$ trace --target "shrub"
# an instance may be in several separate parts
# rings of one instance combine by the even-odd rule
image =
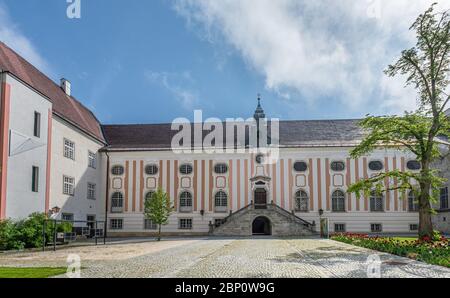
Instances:
[[[43,239],[43,231],[44,223],[47,218],[45,214],[41,213],[33,213],[27,218],[16,222],[9,220],[0,221],[0,250],[18,250],[26,248],[35,248],[42,247]],[[72,232],[73,227],[72,223],[64,222],[56,226],[56,233],[60,232],[65,233]],[[54,227],[53,223],[46,224],[46,244],[53,240]]]
[[[421,239],[414,241],[399,240],[394,238],[376,237],[369,237],[368,235],[358,234],[334,234],[331,239],[342,242],[388,253],[410,258],[432,264],[450,267],[450,248],[448,239],[447,239],[439,234],[435,234],[432,239]],[[434,241],[433,239],[438,239]]]
[[[4,221],[0,221],[0,250],[11,250],[15,249],[17,250],[22,249],[26,246],[25,245],[20,239],[19,231],[16,228],[14,223],[10,220],[2,220]]]

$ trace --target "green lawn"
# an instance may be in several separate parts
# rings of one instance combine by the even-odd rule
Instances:
[[[22,268],[4,267],[0,267],[0,278],[47,278],[53,276],[60,275],[66,273],[67,268]]]

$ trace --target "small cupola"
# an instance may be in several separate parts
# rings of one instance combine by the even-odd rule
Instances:
[[[261,97],[258,93],[258,104],[254,114],[254,119],[258,121],[261,119],[267,118],[266,117],[265,113],[261,105]]]
[[[66,80],[68,79],[62,78],[60,82],[60,86],[65,93],[67,94],[65,95],[71,96],[71,85],[70,81]]]

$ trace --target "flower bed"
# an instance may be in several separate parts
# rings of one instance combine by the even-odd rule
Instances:
[[[449,240],[443,237],[439,237],[433,240],[429,239],[423,239],[415,241],[399,240],[394,238],[380,237],[371,237],[365,234],[356,234],[347,233],[343,234],[336,234],[331,237],[331,239],[337,241],[370,249],[385,252],[404,257],[406,257],[431,264],[443,266],[450,268],[450,251]]]

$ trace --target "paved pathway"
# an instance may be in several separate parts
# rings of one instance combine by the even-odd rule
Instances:
[[[434,266],[395,256],[328,240],[306,239],[253,238],[255,239],[195,239],[166,241],[160,242],[123,243],[98,247],[72,248],[55,252],[19,254],[0,256],[0,266],[12,265],[21,266],[62,266],[68,254],[80,253],[83,268],[82,277],[195,277],[199,278],[210,277],[257,277],[367,277],[367,258],[374,253],[381,258],[381,277],[450,277],[450,269]]]

